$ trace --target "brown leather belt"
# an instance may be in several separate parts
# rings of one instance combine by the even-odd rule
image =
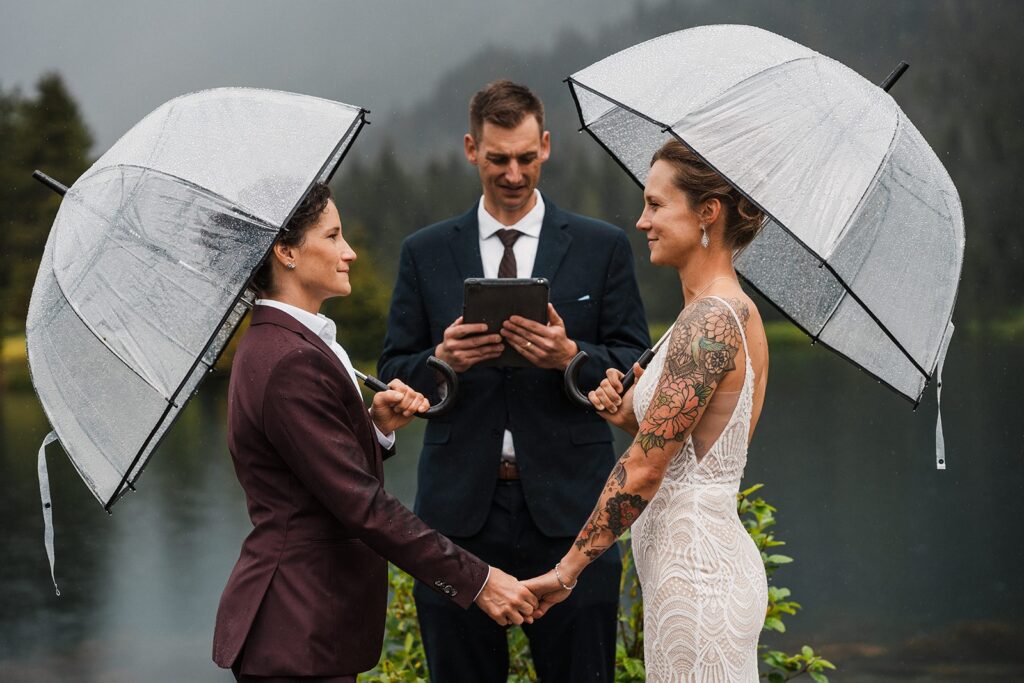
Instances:
[[[520,478],[517,465],[515,460],[502,459],[500,462],[499,467],[498,479],[504,481],[519,480]]]

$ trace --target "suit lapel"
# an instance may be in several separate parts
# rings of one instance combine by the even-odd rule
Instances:
[[[533,278],[546,278],[552,285],[558,269],[572,241],[572,237],[567,229],[568,219],[566,215],[544,196],[545,212],[540,235],[537,254],[532,274]]]
[[[348,396],[338,397],[344,401],[358,404],[354,412],[360,416],[364,427],[372,442],[369,452],[374,454],[374,470],[380,470],[381,455],[376,447],[377,442],[369,414],[363,402],[359,388],[352,383],[351,378],[338,357],[322,339],[293,317],[285,312],[270,306],[259,306],[254,306],[251,325],[274,324],[296,333],[327,356],[328,360],[341,376],[342,383],[349,388]]]
[[[454,258],[462,279],[484,277],[479,242],[479,228],[477,216],[477,204],[472,209],[458,219],[453,228],[450,243]]]

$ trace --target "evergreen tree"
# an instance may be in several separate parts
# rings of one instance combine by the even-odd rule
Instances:
[[[16,91],[0,95],[0,155],[4,216],[0,224],[2,250],[0,254],[0,311],[6,328],[21,328],[26,315],[35,275],[49,231],[60,205],[61,198],[32,179],[33,170],[38,169],[69,186],[88,168],[92,137],[80,113],[78,106],[58,74],[50,73],[41,77],[36,85],[34,97],[24,98]]]

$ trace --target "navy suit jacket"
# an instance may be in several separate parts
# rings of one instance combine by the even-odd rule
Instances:
[[[512,431],[522,487],[531,516],[544,535],[558,537],[575,536],[591,511],[615,459],[610,428],[594,411],[573,406],[564,394],[561,371],[536,368],[474,367],[461,374],[458,400],[450,414],[428,422],[419,465],[416,513],[447,536],[471,537],[483,527],[496,486],[504,429]],[[596,387],[608,367],[628,368],[651,343],[634,273],[632,251],[624,232],[610,224],[562,211],[545,197],[545,212],[532,276],[549,279],[550,300],[565,322],[568,336],[591,356],[580,374],[584,390]],[[379,373],[386,381],[398,377],[434,400],[438,399],[436,374],[425,365],[449,325],[462,314],[464,278],[483,277],[476,204],[466,214],[419,230],[404,241]]]

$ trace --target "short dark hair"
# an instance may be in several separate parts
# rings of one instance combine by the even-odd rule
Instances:
[[[316,223],[332,196],[331,190],[326,183],[318,182],[313,185],[305,197],[296,209],[275,242],[288,246],[298,247],[304,243],[306,233],[310,227]],[[259,293],[267,293],[273,290],[272,263],[273,249],[256,271],[251,280],[253,286]]]
[[[692,208],[711,198],[718,198],[722,203],[725,213],[724,239],[727,246],[734,250],[744,248],[758,235],[765,221],[764,212],[718,173],[709,166],[688,147],[677,139],[671,138],[656,151],[651,160],[651,165],[660,160],[669,163],[674,169],[674,185],[688,197]]]
[[[532,114],[536,119],[542,133],[544,129],[544,106],[540,99],[526,86],[507,80],[497,80],[488,84],[472,96],[469,105],[469,117],[470,131],[474,141],[479,141],[484,123],[489,122],[500,127],[508,129],[514,128],[520,124],[527,114]]]

